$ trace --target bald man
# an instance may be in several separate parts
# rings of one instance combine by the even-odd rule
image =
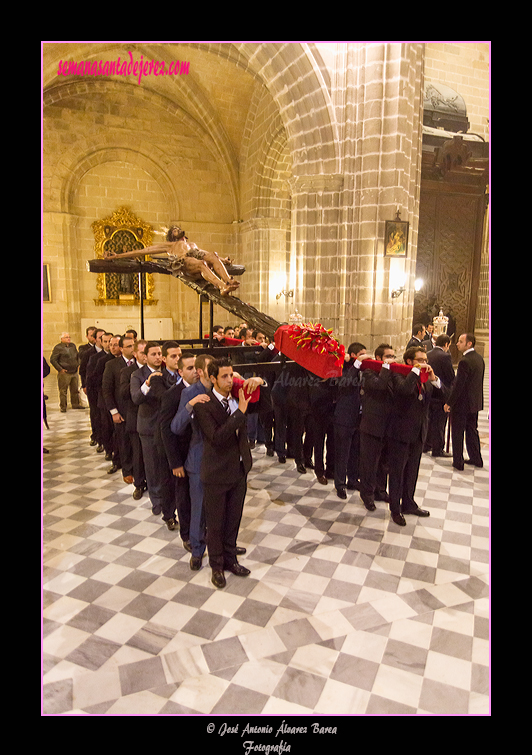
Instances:
[[[67,412],[67,393],[69,389],[72,409],[84,409],[80,401],[78,384],[79,355],[75,344],[71,342],[70,334],[67,332],[63,332],[60,339],[60,343],[55,346],[51,355],[50,361],[58,373],[58,385],[60,400],[60,408],[61,412]]]

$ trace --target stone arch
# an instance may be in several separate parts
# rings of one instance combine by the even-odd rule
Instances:
[[[313,55],[311,45],[299,43],[269,43],[257,44],[244,43],[233,46],[247,59],[249,68],[262,80],[277,104],[282,121],[287,133],[289,147],[295,172],[299,175],[334,174],[340,171],[339,139],[332,104],[322,72]]]
[[[69,213],[72,207],[75,192],[83,175],[91,169],[99,165],[110,162],[122,162],[131,163],[141,168],[147,173],[158,183],[168,200],[169,211],[172,217],[179,218],[180,214],[179,200],[172,182],[153,154],[149,155],[144,154],[138,150],[134,150],[120,146],[106,146],[94,144],[78,158],[71,155],[68,162],[65,156],[63,163],[63,170],[55,176],[52,181],[53,194],[58,193],[61,211]]]
[[[339,172],[340,156],[338,149],[339,141],[336,121],[322,62],[314,44],[298,43],[215,43],[211,44],[189,43],[192,47],[200,47],[228,60],[250,72],[264,84],[278,106],[281,119],[286,130],[292,161],[299,175]],[[294,102],[299,103],[295,109]]]

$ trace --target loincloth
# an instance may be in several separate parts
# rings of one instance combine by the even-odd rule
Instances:
[[[187,258],[193,258],[204,262],[205,255],[205,251],[198,249],[192,249],[182,256],[178,256],[169,254],[168,256],[169,262],[169,266],[173,273],[178,273],[184,271],[185,262]]]

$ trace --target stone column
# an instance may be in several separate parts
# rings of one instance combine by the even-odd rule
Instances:
[[[290,182],[292,197],[290,278],[290,288],[294,290],[294,306],[303,316],[306,321],[319,321],[334,329],[336,333],[341,322],[342,284],[342,268],[339,250],[342,236],[342,216],[341,201],[343,176],[339,175],[295,176]]]
[[[413,309],[421,162],[423,44],[338,44],[336,69],[332,77],[332,98],[337,120],[342,153],[339,174],[304,176],[295,163],[292,183],[292,223],[291,266],[296,295],[295,304],[307,320],[317,320],[330,327],[345,345],[356,338],[372,349],[385,339],[400,351],[409,339]],[[408,254],[405,259],[384,258],[385,221],[395,219],[397,209],[410,226]],[[404,283],[405,291],[398,299],[391,299],[390,292]]]
[[[240,279],[241,285],[236,294],[243,300],[251,302],[259,311],[264,312],[281,322],[287,321],[289,314],[294,308],[293,298],[285,295],[276,298],[279,293],[291,290],[289,270],[289,244],[290,222],[284,218],[264,217],[250,219],[240,226],[241,255],[239,260],[246,266],[246,272]]]
[[[348,109],[351,113],[346,143],[353,148],[346,161],[352,172],[349,183],[351,203],[346,196],[346,215],[350,221],[351,249],[347,278],[348,289],[353,292],[352,300],[346,303],[346,333],[361,340],[371,349],[383,341],[389,341],[400,352],[410,336],[413,310],[421,170],[423,44],[364,44],[353,50],[349,70],[353,79],[347,82],[353,93]],[[394,219],[398,210],[402,221],[409,221],[409,236],[407,258],[384,258],[385,221]],[[391,291],[404,285],[406,291],[396,299],[391,299]]]

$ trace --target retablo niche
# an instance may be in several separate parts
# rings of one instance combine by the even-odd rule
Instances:
[[[120,207],[109,217],[95,221],[91,225],[95,238],[96,259],[103,259],[120,254],[133,253],[144,260],[145,248],[151,244],[153,237],[153,228],[137,217],[126,207]],[[98,298],[94,300],[96,304],[128,305],[139,303],[142,291],[144,295],[144,304],[154,304],[158,302],[153,298],[154,284],[153,276],[149,273],[135,273],[125,270],[98,273],[97,282]]]

